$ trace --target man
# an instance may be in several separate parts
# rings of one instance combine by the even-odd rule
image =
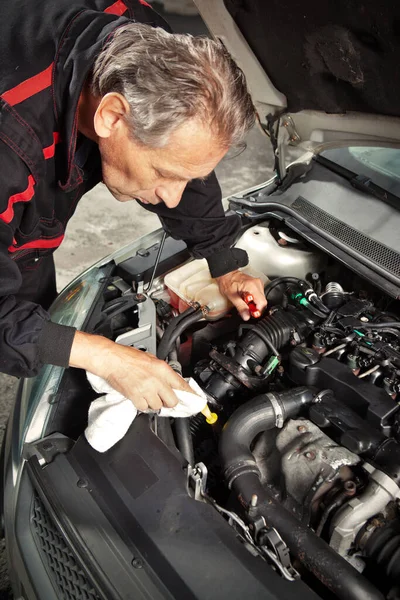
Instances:
[[[148,354],[51,322],[46,310],[56,294],[52,252],[62,242],[65,227],[82,195],[102,179],[117,201],[135,200],[159,215],[165,229],[174,237],[184,239],[195,257],[206,257],[223,293],[229,297],[245,319],[250,317],[241,296],[245,290],[253,293],[259,310],[266,305],[261,282],[237,271],[248,262],[245,252],[230,248],[240,227],[236,217],[224,217],[220,191],[213,170],[231,146],[238,145],[254,121],[254,111],[242,74],[220,43],[167,33],[165,24],[144,0],[117,1],[110,5],[108,0],[63,0],[34,4],[27,14],[26,2],[18,1],[0,7],[2,72],[0,95],[0,151],[2,186],[0,204],[0,371],[18,376],[34,376],[43,364],[81,367],[104,378],[143,411],[177,404],[172,388],[186,389],[186,383],[165,364]]]

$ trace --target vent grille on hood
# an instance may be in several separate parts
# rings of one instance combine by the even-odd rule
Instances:
[[[101,600],[87,579],[84,573],[76,561],[74,556],[62,535],[54,524],[39,497],[35,495],[32,507],[31,520],[33,528],[34,537],[42,555],[44,561],[48,566],[53,578],[53,583],[58,591],[57,597],[61,600]]]
[[[400,277],[400,254],[389,248],[383,244],[369,237],[329,214],[323,210],[313,205],[302,197],[298,197],[291,207],[294,209],[309,222],[370,260],[385,270],[394,275]]]

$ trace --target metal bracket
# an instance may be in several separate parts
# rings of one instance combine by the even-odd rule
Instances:
[[[68,452],[74,444],[73,440],[60,433],[55,433],[31,443],[25,443],[23,449],[23,458],[28,461],[32,456],[36,456],[40,466],[43,466],[51,462],[59,454]]]
[[[206,485],[208,473],[207,467],[202,463],[197,463],[193,468],[188,464],[187,475],[187,491],[189,496],[197,501],[204,502],[209,502],[206,498]]]
[[[136,294],[134,298],[137,298],[139,315],[138,327],[118,336],[115,342],[127,346],[134,346],[149,352],[155,355],[157,350],[156,343],[156,311],[154,303],[150,298],[142,294]]]
[[[301,578],[299,574],[293,566],[291,562],[289,549],[275,528],[270,528],[260,531],[258,537],[262,545],[264,551],[279,569],[286,578],[292,580]]]

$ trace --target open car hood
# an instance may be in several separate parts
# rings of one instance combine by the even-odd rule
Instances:
[[[194,0],[212,35],[221,39],[245,73],[261,122],[266,123],[268,114],[277,115],[282,114],[279,145],[294,145],[316,153],[331,146],[346,145],[371,145],[400,146],[399,70],[400,42],[400,8],[389,0],[379,2],[342,0],[332,3],[310,0],[305,3],[286,0]]]

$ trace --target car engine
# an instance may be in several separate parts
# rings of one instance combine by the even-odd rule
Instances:
[[[302,579],[323,598],[400,598],[400,410],[400,323],[397,300],[391,299],[335,261],[310,246],[277,223],[269,222],[252,227],[243,234],[251,264],[269,278],[264,287],[269,306],[261,317],[243,323],[232,309],[219,318],[209,319],[209,308],[196,301],[178,304],[160,274],[147,292],[136,286],[137,324],[121,320],[122,310],[97,331],[124,343],[154,352],[185,377],[194,377],[207,395],[209,408],[218,415],[217,423],[210,425],[202,413],[189,419],[161,419],[155,414],[152,427],[168,446],[175,444],[187,463],[187,491],[194,500],[211,504],[226,519],[252,554],[266,561],[287,580]],[[114,277],[107,286],[108,294],[115,292],[127,302],[126,270],[123,277]],[[119,302],[111,295],[106,298],[115,307]],[[152,326],[156,335],[153,339],[149,332]]]

